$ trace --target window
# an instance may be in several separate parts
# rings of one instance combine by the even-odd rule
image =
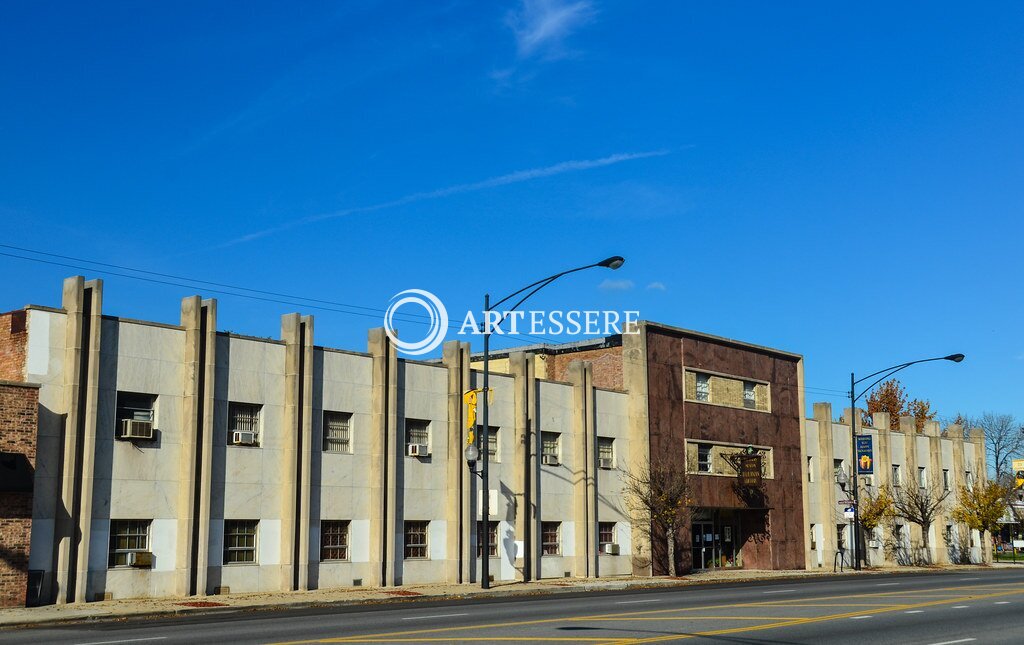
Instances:
[[[837,524],[836,526],[837,548],[841,550],[845,548],[845,534],[846,524]]]
[[[756,384],[746,380],[743,384],[743,404],[745,408],[752,409],[756,409],[756,396],[755,392]]]
[[[598,525],[599,551],[604,552],[605,545],[610,545],[615,543],[615,522],[600,522]]]
[[[560,529],[560,522],[542,522],[541,533],[542,555],[560,555],[560,541],[559,537]]]
[[[810,526],[810,550],[817,550],[816,533],[816,527],[813,523]]]
[[[976,545],[975,535],[976,531],[973,529],[968,529],[969,539],[969,547],[973,549]]]
[[[902,486],[901,467],[899,464],[893,464],[892,467],[892,482],[891,482],[893,486]]]
[[[807,481],[814,483],[814,464],[812,456],[807,456]]]
[[[918,467],[918,483],[920,488],[923,489],[927,487],[927,476],[925,467]]]
[[[946,545],[953,545],[953,526],[946,524],[944,532],[944,540]]]
[[[149,550],[149,533],[151,520],[111,520],[110,528],[109,567],[129,566],[129,554],[135,552],[144,552]]]
[[[417,444],[429,446],[429,421],[408,419],[406,421],[406,446]]]
[[[709,375],[697,373],[696,376],[696,400],[706,402],[710,401],[710,379]]]
[[[499,427],[488,426],[488,457],[490,461],[498,462],[498,451],[499,443],[498,436]],[[476,431],[476,440],[478,449],[482,450],[483,430],[483,426],[477,426]]]
[[[323,448],[324,452],[347,453],[352,453],[351,438],[351,414],[340,412],[324,411],[323,420]]]
[[[404,557],[407,559],[426,559],[428,554],[427,530],[429,522],[425,521],[406,521],[404,524]]]
[[[498,552],[497,539],[498,521],[488,521],[488,544],[489,546],[488,557],[498,557]],[[477,558],[482,557],[483,542],[482,538],[483,522],[478,520],[477,525],[477,534],[478,538],[477,545]]]
[[[559,454],[560,434],[552,432],[541,432],[542,448],[542,456],[551,456],[559,460]]]
[[[948,469],[943,469],[942,473],[943,491],[950,491],[950,477]]]
[[[697,468],[698,472],[703,472],[708,473],[712,471],[711,464],[711,444],[698,444],[697,449]]]
[[[235,432],[252,432],[254,438],[253,445],[259,446],[259,424],[260,406],[252,404],[229,402],[229,417],[228,438],[229,442],[233,443],[233,436]]]
[[[350,523],[346,520],[323,520],[321,524],[321,561],[340,560],[348,560],[349,529]]]
[[[225,520],[224,539],[224,564],[241,563],[257,563],[256,552],[256,541],[258,520]]]
[[[136,421],[154,422],[154,411],[156,399],[155,395],[124,392],[117,392],[117,400],[116,419],[119,425],[122,420],[128,419]]]
[[[842,459],[833,459],[834,480],[838,484],[841,480],[841,475],[845,475],[845,471],[844,462]]]
[[[965,471],[965,485],[969,490],[973,490],[974,482],[973,475],[971,471]]]
[[[903,546],[904,538],[904,525],[900,524],[896,524],[893,528],[893,539],[898,545]]]
[[[597,437],[597,455],[599,459],[603,459],[614,460],[614,439],[607,437]]]

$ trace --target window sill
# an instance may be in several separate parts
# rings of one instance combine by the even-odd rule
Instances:
[[[346,564],[351,562],[351,558],[346,558],[344,559],[321,559],[319,562],[322,564]]]
[[[685,398],[684,401],[688,403],[693,403],[735,410],[739,410],[767,414],[771,414],[771,409],[750,408],[743,406],[737,406],[721,403],[717,403],[709,401],[703,401],[689,398]]]
[[[221,566],[228,567],[240,567],[255,566],[259,566],[259,562],[235,562],[231,563],[225,563]]]

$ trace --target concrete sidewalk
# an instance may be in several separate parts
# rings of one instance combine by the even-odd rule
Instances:
[[[111,600],[81,604],[50,605],[41,607],[0,609],[0,627],[6,627],[75,621],[120,619],[134,617],[210,613],[228,610],[258,610],[403,602],[460,598],[505,597],[593,591],[607,591],[642,588],[680,587],[689,585],[785,579],[829,578],[839,575],[862,575],[933,572],[950,570],[963,571],[988,567],[961,565],[953,566],[883,568],[837,574],[827,571],[714,570],[691,574],[674,579],[663,577],[623,577],[592,579],[548,579],[530,583],[510,582],[497,583],[489,590],[483,590],[476,584],[438,584],[380,588],[355,587],[339,589],[294,592],[257,593],[181,598]]]

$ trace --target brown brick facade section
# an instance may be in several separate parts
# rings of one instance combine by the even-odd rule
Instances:
[[[0,314],[0,380],[13,381],[24,381],[27,343],[27,331],[26,327],[27,317],[25,310],[18,310]]]
[[[707,509],[724,509],[738,517],[744,569],[800,569],[804,567],[801,444],[801,428],[798,389],[798,357],[677,330],[666,330],[648,327],[648,375],[651,454],[668,456],[684,468],[686,439],[747,445],[772,446],[775,479],[765,480],[764,500],[752,503],[741,499],[734,488],[735,477],[692,475],[691,480],[696,506]],[[770,382],[771,413],[684,401],[684,367],[704,370]],[[688,529],[682,537],[677,563],[684,570],[691,568],[690,533]],[[663,556],[655,562],[655,573],[665,573],[665,561]]]
[[[547,362],[547,378],[559,381],[568,381],[568,365],[573,361],[588,361],[592,363],[594,385],[603,388],[622,390],[623,384],[622,345],[549,355],[543,357]]]
[[[29,549],[31,534],[32,508],[32,492],[4,492],[12,478],[10,467],[14,461],[26,458],[33,470],[35,466],[38,407],[38,387],[0,382],[0,450],[3,461],[0,465],[0,606],[24,606],[26,601]]]

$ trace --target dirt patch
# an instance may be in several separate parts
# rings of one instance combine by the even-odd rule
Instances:
[[[389,595],[396,596],[418,596],[422,595],[421,593],[405,590],[395,590],[393,591],[389,591],[383,592]]]
[[[224,603],[209,601],[190,601],[188,602],[184,602],[174,603],[177,605],[189,607],[199,608],[216,607],[224,607],[229,605]]]

